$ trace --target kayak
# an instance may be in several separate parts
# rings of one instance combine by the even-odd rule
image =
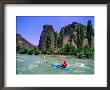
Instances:
[[[70,68],[68,67],[64,68],[58,64],[53,64],[51,63],[50,65],[56,68],[63,69],[64,70],[68,70],[72,71],[73,69],[74,68]]]

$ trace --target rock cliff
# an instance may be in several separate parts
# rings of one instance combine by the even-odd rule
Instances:
[[[44,25],[43,28],[43,30],[40,37],[38,48],[42,51],[48,51],[55,50],[57,45],[57,41],[56,43],[57,37],[57,32],[55,32],[52,25]]]
[[[57,35],[57,32],[55,32],[52,25],[45,25],[43,26],[43,30],[40,37],[38,48],[42,51],[48,51],[55,50],[53,51],[57,50],[56,51],[63,47],[67,44],[71,44],[75,47],[77,48],[82,47],[88,47],[90,44],[92,48],[93,46],[94,48],[94,31],[91,25],[91,22],[89,26],[88,24],[88,27],[82,24],[81,23],[73,22],[74,23],[65,26],[61,28],[60,32]],[[88,31],[88,28],[92,30],[90,31]],[[90,25],[91,28],[89,28]],[[91,40],[88,40],[89,39]]]

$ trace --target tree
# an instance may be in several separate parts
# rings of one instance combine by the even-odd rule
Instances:
[[[91,20],[88,20],[87,29],[87,37],[89,45],[89,48],[91,48],[92,42],[92,37],[93,33],[92,28]]]
[[[32,55],[33,54],[33,50],[35,49],[29,48],[28,49],[27,55],[28,53],[28,55]]]
[[[20,49],[20,47],[18,45],[16,48],[16,52],[19,53]]]
[[[80,48],[83,46],[83,28],[81,24],[79,29],[77,29],[77,47]]]
[[[83,28],[81,24],[80,29],[80,47],[84,46],[83,45]]]
[[[34,48],[33,53],[35,54],[33,55],[37,55],[41,53],[39,51],[38,49],[39,48]]]
[[[80,29],[77,29],[77,48],[80,48],[81,46],[81,42],[80,33]]]
[[[75,47],[74,46],[70,44],[66,44],[64,47],[64,49],[63,47],[60,51],[61,54],[68,55],[76,55],[77,51]]]
[[[64,32],[64,28],[61,28],[60,32],[58,36],[58,41],[57,42],[58,48],[61,48],[63,45],[63,40]]]
[[[27,48],[20,48],[19,53],[20,54],[27,54],[28,50]]]

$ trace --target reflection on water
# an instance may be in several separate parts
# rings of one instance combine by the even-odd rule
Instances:
[[[69,71],[56,68],[55,68],[51,66],[50,67],[50,63],[54,63],[61,64],[63,62],[64,58],[65,57],[45,57],[45,59],[43,55],[34,56],[36,55],[29,55],[17,54],[16,61],[16,73],[19,74],[94,74],[94,60],[90,59],[81,59],[70,57],[67,58],[68,66],[68,67],[73,68],[75,69],[73,71]]]

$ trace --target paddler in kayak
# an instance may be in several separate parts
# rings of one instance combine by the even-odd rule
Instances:
[[[63,64],[60,65],[64,68],[68,67],[67,66],[67,62],[65,60]]]
[[[66,68],[67,67],[67,63],[65,59],[64,62],[60,65],[58,65],[58,67],[61,66],[59,67]]]

